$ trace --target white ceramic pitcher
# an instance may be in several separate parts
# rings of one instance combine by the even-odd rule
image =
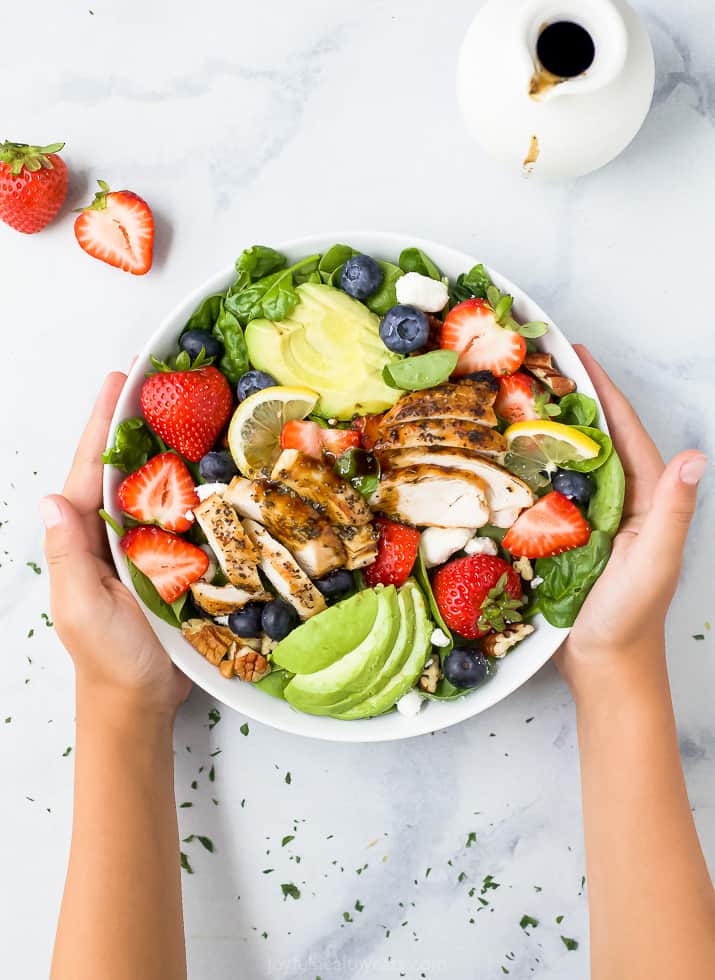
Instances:
[[[582,176],[610,162],[632,141],[647,115],[654,89],[654,60],[651,42],[641,21],[625,0],[487,0],[468,30],[461,49],[458,70],[458,95],[464,118],[479,142],[493,155],[521,173],[555,177]]]

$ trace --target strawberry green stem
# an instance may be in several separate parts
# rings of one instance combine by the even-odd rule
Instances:
[[[31,172],[36,172],[42,169],[53,170],[53,164],[48,155],[58,153],[65,147],[64,141],[43,146],[38,146],[6,141],[0,145],[0,161],[10,166],[11,174],[15,176],[19,175],[24,167]]]

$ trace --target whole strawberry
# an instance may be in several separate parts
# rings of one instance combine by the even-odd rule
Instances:
[[[0,143],[0,220],[21,232],[30,234],[40,231],[54,218],[65,200],[68,184],[68,172],[64,161],[57,155],[66,144],[57,143],[42,147],[10,142]]]
[[[379,584],[400,587],[406,582],[413,568],[419,548],[420,533],[415,529],[381,517],[377,517],[374,522],[378,535],[378,556],[374,563],[365,568],[364,577],[366,584],[371,588]]]
[[[231,387],[223,374],[213,366],[204,366],[182,370],[172,370],[159,362],[153,361],[159,371],[145,380],[141,393],[141,406],[145,419],[164,442],[191,462],[197,462],[214,446],[232,411],[233,399]]]
[[[521,605],[522,587],[520,577],[507,562],[498,557],[478,554],[453,560],[444,566],[434,576],[432,585],[437,604],[444,620],[449,629],[468,639],[475,639],[485,635],[493,628],[500,632],[508,623],[522,620],[517,608]]]

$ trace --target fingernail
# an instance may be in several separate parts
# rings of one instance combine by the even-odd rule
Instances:
[[[695,485],[699,483],[703,476],[708,462],[707,457],[703,455],[699,455],[686,461],[681,467],[679,474],[681,482],[690,485]]]
[[[49,529],[62,523],[62,516],[60,508],[54,500],[50,498],[43,498],[39,504],[39,509],[41,518],[44,524],[45,528]]]

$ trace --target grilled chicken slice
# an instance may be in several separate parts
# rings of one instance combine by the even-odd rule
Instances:
[[[446,383],[427,390],[413,392],[402,397],[385,415],[383,421],[384,426],[431,419],[460,419],[491,427],[496,426],[497,420],[493,407],[497,393],[486,383],[468,381],[458,384]]]
[[[372,517],[367,503],[357,490],[346,480],[339,476],[332,467],[325,462],[293,449],[287,449],[282,452],[275,465],[271,475],[272,480],[284,485],[319,509],[332,524],[340,526],[347,525],[361,526],[368,523]]]
[[[263,590],[256,592],[239,589],[232,585],[212,585],[203,581],[199,581],[190,586],[192,596],[196,605],[211,616],[220,616],[227,615],[241,608],[249,602],[258,601],[270,601],[272,597],[269,593]]]
[[[498,455],[506,451],[506,443],[503,436],[496,430],[478,423],[455,419],[426,419],[420,421],[408,422],[386,427],[380,426],[378,441],[375,446],[375,452],[394,449],[412,449],[418,447],[449,446],[456,448],[470,450],[489,455]]]
[[[425,464],[468,470],[483,479],[487,486],[487,494],[490,510],[490,523],[499,527],[509,527],[514,522],[520,511],[532,505],[535,498],[527,484],[500,465],[476,453],[454,448],[433,446],[428,448],[392,451],[381,455],[381,461],[384,468],[389,470]]]
[[[384,513],[391,519],[416,526],[433,526],[463,528],[478,528],[489,522],[489,509],[486,484],[481,478],[468,471],[424,464],[389,471],[382,479],[376,491],[370,498],[371,507]]]
[[[336,531],[344,546],[347,554],[347,559],[345,567],[349,570],[359,569],[373,563],[377,557],[377,534],[372,524],[368,524],[357,527],[353,526],[337,526]]]
[[[257,555],[253,546],[244,531],[233,507],[217,494],[213,494],[194,509],[194,514],[199,525],[206,535],[208,543],[216,555],[222,570],[231,584],[237,588],[256,593],[263,590],[256,567]]]
[[[280,596],[293,605],[303,621],[325,609],[326,605],[324,597],[300,567],[287,549],[270,535],[266,528],[251,519],[244,519],[243,525],[259,556],[260,568]]]
[[[312,578],[318,578],[346,564],[346,552],[334,529],[316,509],[291,491],[267,480],[250,481],[241,477],[234,477],[224,495],[224,500],[231,504],[241,516],[263,523],[270,533],[291,552],[302,569]]]

